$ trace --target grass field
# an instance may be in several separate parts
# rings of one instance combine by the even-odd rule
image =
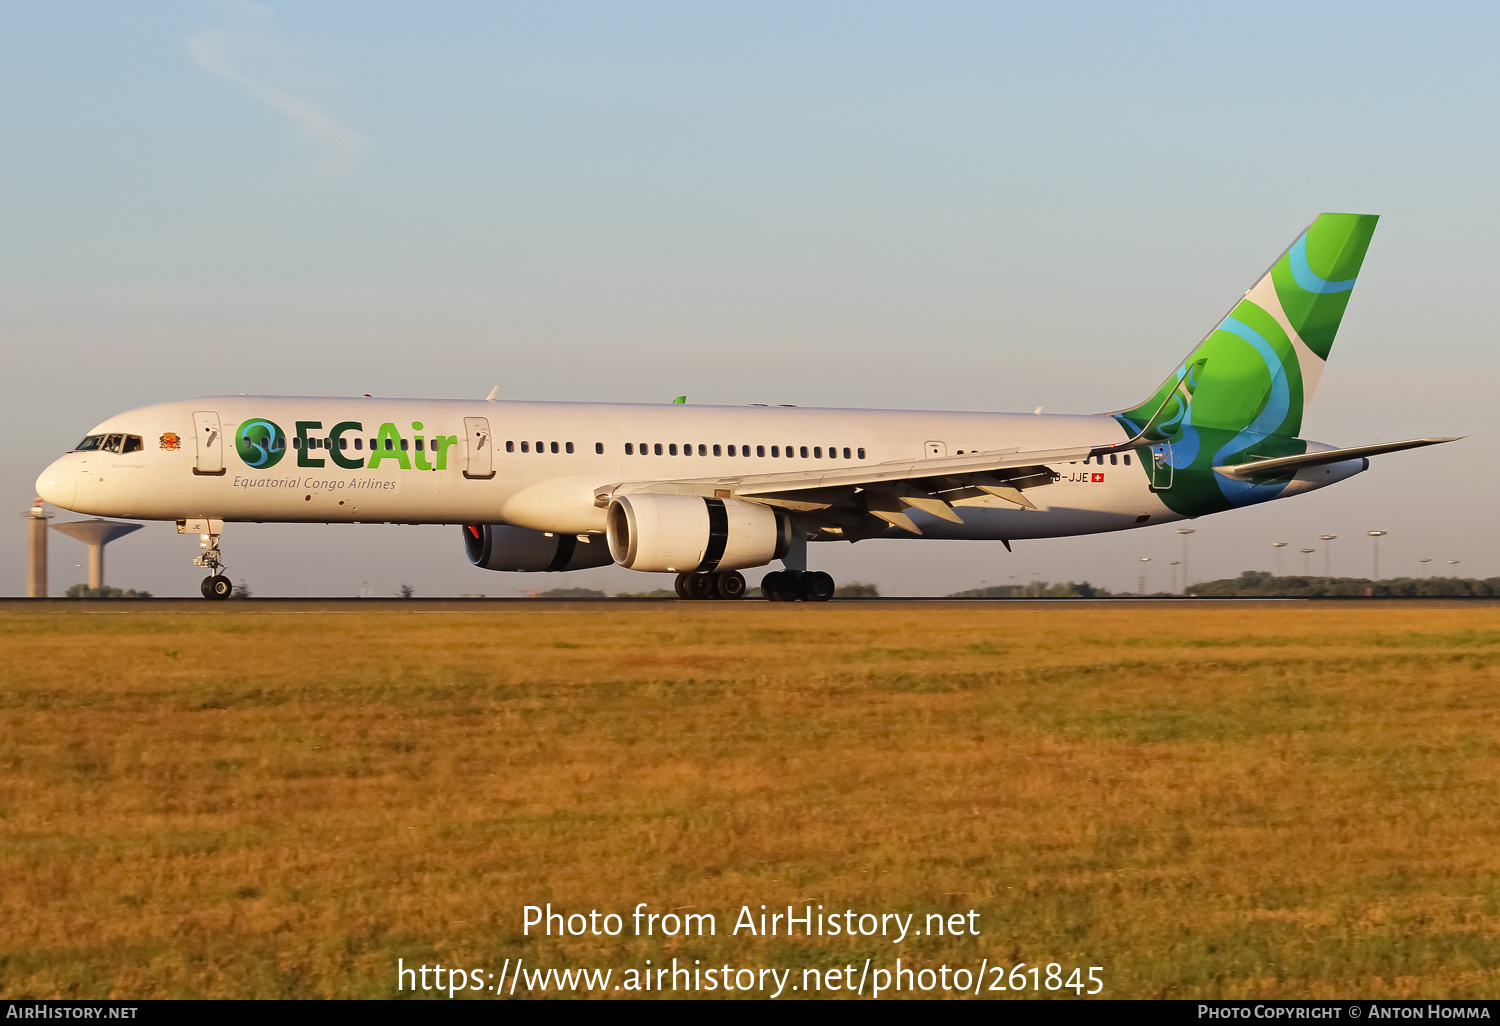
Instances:
[[[1500,996],[1500,609],[1384,606],[1072,607],[611,603],[477,611],[271,612],[249,609],[0,612],[0,997],[391,996],[397,958],[499,972],[502,961],[623,968],[665,958],[753,968],[905,963],[1102,965],[1107,997]],[[726,936],[742,904],[838,910],[980,913],[981,937],[763,939]],[[521,938],[521,906],[548,902],[565,911],[715,911],[716,938]]]

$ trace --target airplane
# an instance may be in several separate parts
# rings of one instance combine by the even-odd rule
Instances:
[[[747,593],[741,570],[782,563],[761,581],[765,599],[827,601],[836,589],[829,573],[808,570],[808,543],[882,538],[1018,541],[1112,532],[1190,519],[1327,487],[1368,469],[1370,456],[1457,440],[1444,436],[1342,448],[1299,437],[1305,410],[1315,391],[1377,222],[1376,215],[1325,213],[1317,217],[1144,402],[1113,413],[1082,415],[697,405],[501,401],[494,390],[484,400],[219,396],[147,406],[106,419],[39,475],[36,493],[54,506],[96,516],[176,522],[180,534],[199,534],[204,597],[225,600],[232,592],[219,540],[229,522],[457,524],[472,565],[496,571],[563,572],[616,564],[637,571],[676,574],[676,594],[685,599],[736,599]]]

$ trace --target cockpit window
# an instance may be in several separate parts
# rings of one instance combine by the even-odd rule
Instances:
[[[104,451],[108,452],[117,453],[121,451],[123,436],[119,434],[110,434],[105,437],[105,441],[100,448]]]
[[[106,437],[103,435],[92,435],[86,437],[75,447],[73,451],[92,451],[100,449]]]
[[[144,449],[143,440],[141,436],[127,435],[124,441],[123,452],[127,453],[143,451]]]

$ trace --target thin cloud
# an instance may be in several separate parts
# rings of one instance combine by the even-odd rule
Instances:
[[[193,61],[206,72],[236,85],[285,116],[307,136],[330,145],[348,156],[357,156],[366,146],[362,136],[341,124],[309,101],[257,79],[240,69],[229,56],[229,37],[224,31],[210,30],[191,37],[185,43]]]

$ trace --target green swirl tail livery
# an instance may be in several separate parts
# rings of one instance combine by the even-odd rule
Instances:
[[[1307,453],[1307,443],[1299,438],[1304,412],[1314,392],[1356,281],[1378,219],[1376,215],[1321,213],[1148,399],[1113,416],[1129,434],[1154,444],[1140,453],[1157,480],[1160,498],[1175,512],[1195,516],[1278,497],[1290,479],[1252,480],[1214,469]]]

